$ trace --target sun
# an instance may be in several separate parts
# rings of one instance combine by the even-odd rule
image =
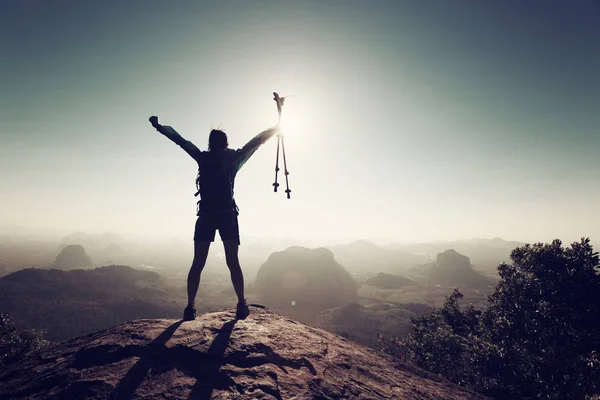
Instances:
[[[282,108],[281,118],[279,123],[283,133],[286,137],[296,138],[304,133],[308,127],[306,124],[307,114],[302,112],[302,106],[301,102],[295,102],[293,96],[287,96],[283,107]]]
[[[289,111],[285,106],[282,112],[279,124],[284,133],[291,133],[296,131],[299,122],[296,114],[293,109]]]
[[[286,152],[289,147],[292,153],[300,152],[312,143],[315,137],[319,132],[319,128],[322,124],[322,119],[327,119],[328,114],[319,108],[319,102],[314,101],[315,97],[301,90],[295,91],[278,91],[280,96],[285,98],[281,113],[281,118],[279,121],[277,112],[276,103],[271,96],[271,104],[263,109],[261,121],[266,121],[263,125],[272,126],[278,122],[285,138]]]

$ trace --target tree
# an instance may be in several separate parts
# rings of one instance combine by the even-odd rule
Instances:
[[[430,371],[441,374],[454,382],[481,392],[502,391],[508,392],[512,398],[571,399],[584,399],[600,393],[600,281],[598,253],[593,252],[589,239],[584,239],[564,249],[559,239],[547,244],[528,245],[515,249],[511,254],[512,264],[501,264],[498,268],[501,280],[488,297],[488,307],[480,310],[470,306],[461,309],[459,302],[463,295],[456,288],[442,308],[430,310],[420,317],[413,318],[411,332],[405,341],[384,340],[384,348],[388,353],[404,355],[405,360]]]
[[[459,304],[463,296],[458,289],[454,289],[453,293],[447,297],[442,309],[432,308],[419,317],[412,318],[412,328],[407,340],[398,345],[404,346],[407,360],[420,367],[443,376],[460,385],[482,392],[496,386],[494,377],[490,370],[498,363],[498,348],[490,343],[487,339],[486,327],[482,322],[483,311],[469,305],[462,311]]]
[[[490,340],[498,345],[502,358],[499,377],[504,386],[519,388],[524,395],[546,398],[581,399],[600,392],[600,290],[599,259],[587,238],[564,249],[560,240],[556,240],[549,244],[528,245],[514,250],[511,255],[512,265],[502,264],[498,268],[501,280],[488,300],[490,304],[486,312],[485,321],[489,328]]]
[[[0,367],[14,363],[27,355],[45,346],[47,342],[43,340],[40,332],[31,330],[19,332],[14,325],[14,323],[9,319],[8,315],[0,312]]]

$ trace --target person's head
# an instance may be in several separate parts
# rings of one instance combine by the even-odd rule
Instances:
[[[223,150],[228,148],[228,139],[226,133],[220,130],[213,129],[210,133],[209,138],[209,142],[208,147],[209,151],[214,151]]]

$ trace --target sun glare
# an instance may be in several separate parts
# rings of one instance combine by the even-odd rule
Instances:
[[[295,117],[294,113],[290,114],[287,109],[286,112],[282,112],[281,118],[279,123],[281,128],[285,135],[286,134],[291,133],[295,131],[297,128],[299,120],[298,122]]]
[[[290,96],[286,99],[282,109],[281,118],[279,124],[286,139],[286,142],[294,143],[296,145],[304,143],[304,139],[309,133],[309,121],[314,117],[313,110],[308,109],[304,104],[299,97],[294,96]],[[266,122],[260,126],[272,126],[278,122],[277,110],[274,100],[271,108],[265,109],[264,116],[260,118]]]
[[[311,114],[308,112],[311,110],[305,110],[301,101],[296,101],[297,97],[291,97],[285,100],[285,104],[282,110],[280,125],[283,132],[286,137],[290,137],[294,141],[301,141],[301,137],[307,135],[309,126],[306,121],[310,120]]]

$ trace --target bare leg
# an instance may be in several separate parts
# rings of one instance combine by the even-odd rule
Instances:
[[[188,307],[194,307],[195,301],[199,286],[201,273],[205,265],[209,249],[211,242],[204,242],[194,241],[194,258],[188,276],[187,280],[188,302]]]
[[[244,303],[244,280],[238,256],[239,245],[237,240],[225,240],[223,242],[225,253],[226,261],[228,268],[229,268],[234,289],[238,298],[238,303]]]

